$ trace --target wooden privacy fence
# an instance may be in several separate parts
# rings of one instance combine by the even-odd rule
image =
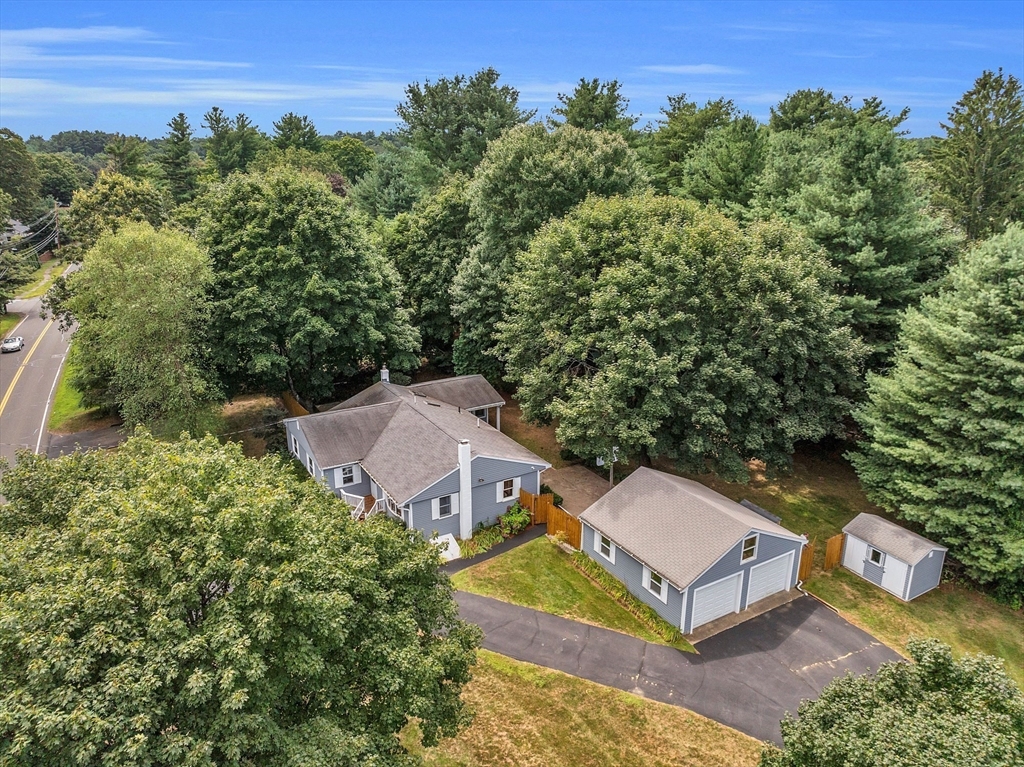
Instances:
[[[827,540],[826,547],[824,569],[827,571],[835,568],[841,562],[844,538],[844,534],[840,533]]]
[[[536,495],[520,489],[520,505],[530,510],[535,524],[546,523],[548,535],[563,534],[567,543],[575,549],[581,549],[582,531],[582,525],[579,520],[553,503],[553,494],[548,493]]]
[[[815,546],[814,540],[804,546],[801,555],[798,573],[798,581],[805,581],[810,577],[812,569]]]

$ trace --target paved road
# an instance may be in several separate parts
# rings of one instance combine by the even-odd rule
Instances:
[[[8,311],[27,314],[24,320],[12,334],[25,338],[25,348],[20,352],[0,355],[0,455],[13,463],[16,450],[26,448],[34,452],[46,452],[48,445],[48,435],[45,428],[56,380],[68,349],[68,342],[54,322],[39,317],[40,298],[25,300],[17,300],[8,304]]]
[[[850,670],[858,674],[877,669],[879,663],[899,659],[898,655],[812,598],[803,597],[697,644],[700,655],[685,653],[618,633],[459,590],[456,594],[461,617],[484,630],[484,648],[667,703],[682,706],[762,740],[782,743],[779,722],[787,711],[795,713],[801,700],[816,697],[828,682]]]

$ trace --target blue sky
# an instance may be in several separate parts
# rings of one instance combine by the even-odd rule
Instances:
[[[216,104],[232,114],[244,111],[269,133],[273,120],[289,110],[309,115],[323,133],[345,130],[385,130],[396,125],[394,110],[407,83],[494,66],[521,94],[521,103],[543,116],[580,77],[620,80],[634,114],[655,120],[668,95],[684,92],[700,101],[725,95],[743,110],[765,120],[770,106],[798,87],[821,87],[859,99],[877,94],[893,109],[912,108],[906,127],[912,135],[934,135],[951,106],[984,69],[1003,68],[1019,77],[1024,73],[1024,0],[993,2],[446,2],[129,2],[58,2],[3,0],[0,13],[0,123],[25,136],[69,129],[99,129],[158,137],[174,114],[183,110],[197,129],[207,108]]]

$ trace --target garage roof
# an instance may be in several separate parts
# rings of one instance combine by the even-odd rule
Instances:
[[[804,540],[790,531],[697,482],[643,467],[638,469],[580,515],[580,519],[598,530],[679,588],[686,587],[752,531],[763,532],[794,540]]]
[[[944,547],[883,518],[873,514],[861,513],[843,528],[843,532],[862,540],[879,550],[883,551],[910,565],[914,565],[923,559],[933,550],[948,551]]]

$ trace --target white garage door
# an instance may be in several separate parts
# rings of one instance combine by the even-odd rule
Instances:
[[[742,581],[742,572],[709,585],[694,590],[694,603],[691,630],[695,629],[699,626],[715,619],[736,611],[739,603],[739,597]]]
[[[792,562],[793,553],[788,553],[758,565],[753,566],[750,571],[750,580],[748,590],[747,607],[766,597],[787,589]]]

